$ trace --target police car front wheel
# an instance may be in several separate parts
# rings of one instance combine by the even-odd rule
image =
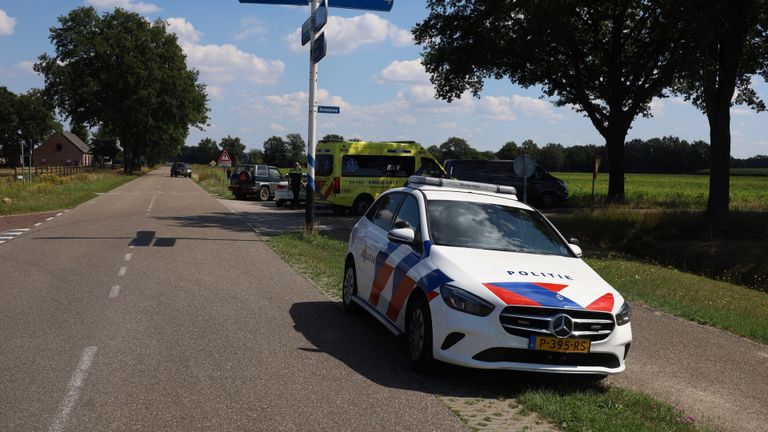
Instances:
[[[407,345],[410,365],[413,370],[419,372],[428,372],[431,368],[433,363],[432,344],[432,333],[431,316],[428,304],[423,296],[416,295],[409,304],[406,317],[406,325]]]
[[[349,260],[345,267],[344,279],[342,289],[342,305],[345,312],[350,315],[356,313],[358,309],[358,305],[354,302],[353,297],[357,294],[356,275],[355,267],[353,262]]]

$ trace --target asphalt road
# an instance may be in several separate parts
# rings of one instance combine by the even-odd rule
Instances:
[[[696,421],[712,425],[723,431],[768,431],[768,346],[756,343],[730,333],[677,318],[641,305],[634,305],[632,321],[634,339],[625,372],[608,378],[605,382],[640,391],[670,402]],[[513,398],[530,386],[543,387],[552,386],[562,390],[563,381],[554,376],[500,372],[475,371],[445,366],[442,371],[432,376],[419,377],[423,384],[436,394],[463,397],[482,397],[488,399]],[[274,207],[274,203],[249,201],[242,202],[222,200],[225,205],[255,228],[265,233],[277,233],[288,230],[300,230],[303,225],[304,211]],[[357,218],[349,216],[337,217],[328,212],[319,211],[318,216],[319,227],[335,238],[346,241],[350,230]],[[404,365],[402,354],[398,358],[398,347],[390,339],[388,351]],[[374,333],[373,339],[388,341],[386,334],[378,335]]]
[[[135,430],[165,431],[396,430],[467,430],[427,386],[396,361],[381,361],[391,355],[396,344],[379,344],[371,335],[381,331],[377,326],[353,326],[338,308],[262,243],[249,224],[187,179],[169,178],[167,170],[153,172],[39,225],[0,246],[0,431],[112,431]]]

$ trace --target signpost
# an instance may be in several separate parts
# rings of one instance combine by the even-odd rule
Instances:
[[[305,227],[308,233],[314,231],[315,152],[316,144],[316,120],[318,112],[334,114],[340,114],[340,107],[325,106],[321,107],[317,105],[316,95],[317,91],[317,63],[324,58],[327,52],[327,47],[324,33],[318,34],[327,22],[328,7],[333,7],[387,12],[392,9],[394,0],[239,0],[240,3],[248,3],[303,6],[310,4],[310,16],[302,25],[301,37],[302,46],[310,43],[309,103],[308,110],[309,117],[308,126],[307,182]]]
[[[531,156],[527,154],[522,154],[517,157],[514,161],[513,165],[513,169],[516,175],[523,178],[523,202],[527,203],[527,178],[531,176],[535,171],[535,159]]]
[[[224,149],[220,155],[218,159],[218,165],[224,167],[231,167],[232,163],[231,157],[226,149]]]

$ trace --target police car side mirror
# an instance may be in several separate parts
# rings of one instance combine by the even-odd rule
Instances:
[[[387,236],[389,240],[395,243],[406,244],[410,245],[414,243],[415,237],[415,231],[411,228],[398,228],[390,230]]]
[[[582,249],[577,245],[572,243],[568,245],[574,254],[578,257],[582,257]]]

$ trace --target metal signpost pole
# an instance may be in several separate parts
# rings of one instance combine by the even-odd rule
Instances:
[[[315,187],[314,183],[315,173],[315,156],[316,134],[317,106],[316,94],[317,86],[318,66],[312,58],[312,50],[310,50],[309,92],[308,115],[309,113],[307,160],[307,174],[306,197],[305,226],[306,233],[314,233],[314,227],[315,211],[314,204],[314,195]],[[318,6],[318,0],[311,0],[310,19],[311,21]],[[310,47],[314,46],[316,35],[314,28],[311,30]]]

